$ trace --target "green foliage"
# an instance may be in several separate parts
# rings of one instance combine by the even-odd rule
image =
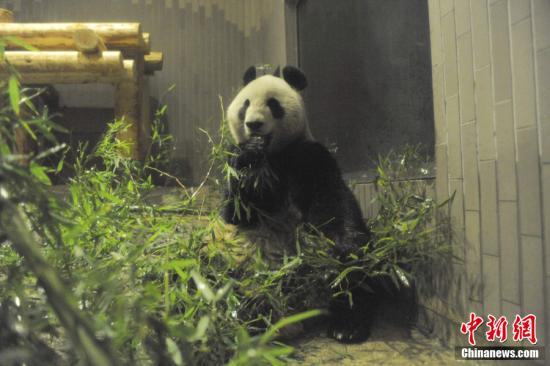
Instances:
[[[377,167],[378,176],[375,181],[376,195],[373,204],[378,207],[378,215],[369,223],[376,239],[374,245],[365,248],[368,255],[377,259],[375,269],[388,274],[397,286],[408,286],[413,279],[422,289],[431,272],[430,269],[435,263],[448,262],[451,249],[451,241],[450,225],[445,213],[450,200],[438,204],[434,199],[434,181],[421,178],[428,174],[428,160],[422,155],[420,146],[408,146],[399,154],[393,152],[384,157],[380,157]],[[420,178],[408,179],[412,176]]]
[[[209,365],[230,362],[234,365],[280,363],[280,357],[293,351],[290,347],[272,342],[278,328],[314,313],[280,321],[270,333],[251,335],[249,325],[238,317],[246,301],[244,288],[230,274],[238,265],[233,257],[221,249],[236,245],[235,238],[226,238],[224,226],[215,213],[200,217],[194,206],[196,195],[189,195],[180,205],[188,215],[167,214],[163,207],[148,203],[147,199],[153,187],[149,173],[162,158],[162,153],[149,157],[143,165],[127,157],[128,146],[116,137],[126,126],[120,121],[113,122],[95,149],[89,155],[79,154],[74,167],[75,174],[59,198],[49,192],[51,169],[38,163],[43,153],[22,157],[15,151],[13,125],[27,122],[7,108],[3,120],[6,124],[2,138],[2,154],[0,158],[1,189],[5,199],[18,204],[23,210],[29,229],[39,241],[41,251],[66,282],[84,315],[91,319],[98,340],[108,340],[117,358],[122,364],[168,364]],[[62,329],[62,325],[52,312],[51,302],[60,300],[47,297],[37,280],[36,275],[14,249],[11,238],[1,235],[0,254],[0,358],[4,361],[71,363],[81,358],[65,335],[78,328],[80,324],[72,324],[73,329]],[[154,144],[167,144],[168,138],[154,131]]]
[[[46,114],[35,110],[31,101],[37,94],[21,87],[11,76],[0,85],[0,194],[2,201],[18,205],[27,226],[54,271],[62,277],[68,290],[67,299],[57,299],[47,295],[28,258],[18,254],[12,238],[0,230],[0,364],[13,362],[67,364],[82,361],[69,336],[80,328],[79,319],[70,324],[61,322],[52,309],[54,304],[75,297],[83,319],[89,319],[97,342],[107,344],[120,364],[207,365],[281,365],[292,352],[292,348],[276,341],[277,333],[286,326],[318,315],[331,296],[349,296],[350,287],[363,284],[366,278],[389,276],[400,286],[408,286],[423,275],[431,262],[447,256],[448,237],[444,221],[435,219],[439,206],[414,183],[399,180],[400,167],[409,166],[410,153],[396,167],[395,156],[380,162],[377,201],[381,212],[369,223],[376,237],[359,251],[339,260],[332,255],[334,245],[314,228],[306,225],[297,231],[297,254],[283,258],[280,266],[265,262],[254,247],[221,221],[217,209],[205,210],[199,199],[211,183],[220,185],[239,174],[226,163],[229,156],[226,124],[222,124],[217,143],[212,137],[212,158],[207,180],[194,191],[183,187],[183,197],[177,206],[154,204],[152,174],[162,172],[161,167],[167,163],[171,142],[158,123],[166,109],[159,110],[153,133],[153,145],[144,164],[127,157],[128,146],[117,138],[126,125],[120,121],[113,121],[97,146],[87,156],[80,150],[73,168],[76,173],[61,194],[52,194],[50,177],[64,168],[64,146],[57,144],[53,132],[60,129],[48,119]],[[46,139],[54,146],[28,155],[19,154],[14,143],[18,129],[35,140]],[[55,168],[47,167],[42,161],[49,156],[59,157]],[[217,169],[221,175],[209,174]]]

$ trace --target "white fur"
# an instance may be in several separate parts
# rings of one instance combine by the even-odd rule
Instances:
[[[239,92],[227,109],[227,117],[231,134],[238,144],[246,142],[251,137],[251,131],[245,126],[246,122],[258,121],[263,122],[263,127],[256,133],[262,135],[271,135],[272,139],[268,151],[275,151],[284,147],[296,137],[302,137],[307,140],[313,140],[307,121],[303,100],[300,94],[281,78],[270,75],[264,75],[250,82]],[[274,119],[266,102],[271,97],[277,99],[285,111],[284,117],[280,119]],[[250,104],[246,112],[244,122],[239,119],[239,111],[248,98]]]

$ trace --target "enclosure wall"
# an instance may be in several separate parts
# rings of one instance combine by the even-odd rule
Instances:
[[[539,339],[543,345],[550,321],[550,160],[550,0],[429,0],[436,141],[436,193],[440,200],[455,194],[451,211],[457,242],[465,245],[456,253],[465,260],[460,270],[466,274],[467,285],[463,287],[467,310],[482,314],[503,314],[513,321],[515,314],[536,314]]]

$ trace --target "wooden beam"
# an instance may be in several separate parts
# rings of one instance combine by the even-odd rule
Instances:
[[[123,59],[120,51],[107,51],[98,55],[88,56],[82,53],[75,51],[38,51],[34,52],[22,51],[5,51],[5,59],[21,74],[21,82],[25,84],[48,84],[57,83],[61,84],[98,83],[116,83],[119,79],[123,77]],[[0,75],[6,73],[6,63],[0,63]]]
[[[150,97],[149,82],[148,78],[141,75],[139,85],[140,110],[139,131],[139,160],[144,161],[150,151],[151,143],[151,123],[152,125],[151,116]]]
[[[161,52],[152,52],[144,56],[144,70],[145,74],[150,75],[152,75],[155,71],[159,71],[162,70],[163,64],[163,53]]]
[[[107,48],[117,50],[146,52],[146,44],[139,23],[0,23],[0,36],[16,36],[26,43],[36,47],[41,50],[75,50],[76,48],[73,36],[75,31],[81,29],[91,29],[103,40]],[[20,45],[10,44],[7,49],[19,49]]]

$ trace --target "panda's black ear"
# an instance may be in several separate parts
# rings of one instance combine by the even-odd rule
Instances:
[[[255,66],[250,66],[245,72],[243,78],[243,85],[245,86],[252,81],[256,79],[256,70]]]
[[[272,75],[276,77],[280,77],[280,66],[276,66],[278,67],[276,68]]]
[[[304,90],[307,86],[307,80],[305,76],[302,71],[295,67],[291,66],[285,66],[282,71],[284,80],[291,86],[295,89],[299,91]]]

